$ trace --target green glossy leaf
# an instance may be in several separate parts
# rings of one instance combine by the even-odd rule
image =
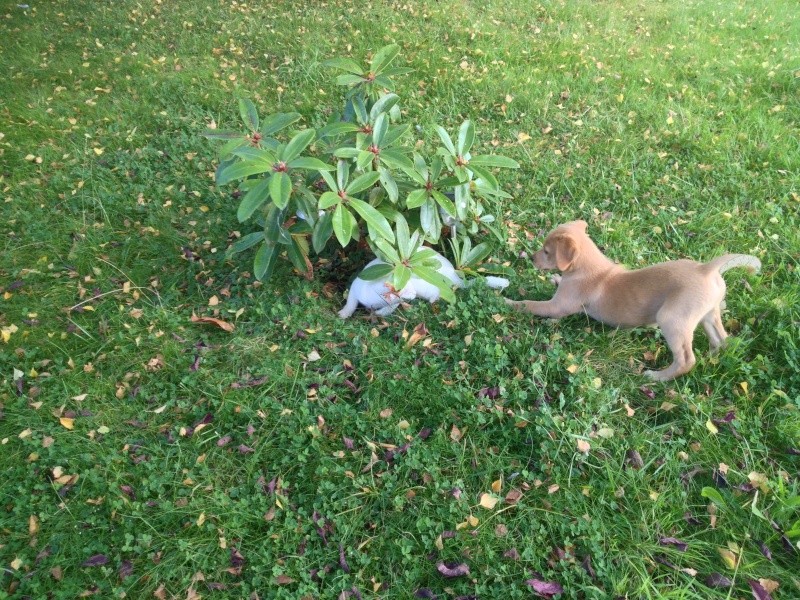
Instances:
[[[308,258],[308,250],[305,244],[298,238],[292,237],[292,241],[287,250],[287,255],[290,261],[299,273],[307,277],[313,276],[313,268]]]
[[[432,181],[437,182],[442,172],[443,166],[442,158],[438,156],[434,156],[431,160],[430,179]],[[448,183],[443,185],[449,185]]]
[[[395,226],[397,246],[401,259],[406,260],[411,256],[412,249],[409,246],[410,231],[406,219],[399,214],[395,222]]]
[[[272,176],[269,183],[269,191],[273,202],[278,208],[283,209],[288,205],[292,189],[291,178],[284,172],[275,172]]]
[[[344,247],[348,244],[351,238],[351,229],[348,217],[347,216],[351,214],[344,208],[342,204],[338,204],[333,214],[332,224],[334,233],[341,246]]]
[[[519,163],[507,157],[496,155],[478,155],[470,158],[469,163],[469,167],[476,166],[511,168],[519,168]]]
[[[322,128],[318,132],[318,138],[334,137],[342,134],[358,132],[360,128],[355,123],[340,122],[330,124]]]
[[[457,213],[455,205],[449,198],[442,193],[437,190],[432,190],[432,196],[436,201],[437,204],[442,207],[446,213],[453,217],[457,217]]]
[[[228,257],[248,249],[265,239],[264,231],[259,231],[257,232],[251,233],[244,236],[231,245],[231,247],[227,250],[226,255]]]
[[[381,147],[385,148],[392,146],[407,133],[411,126],[410,124],[406,123],[401,125],[390,127],[386,134],[383,136]]]
[[[265,227],[264,229],[266,242],[273,245],[277,244],[286,245],[291,244],[291,238],[287,231],[283,226],[285,212],[272,203],[267,206],[266,215],[264,219]]]
[[[277,132],[300,119],[302,115],[292,112],[294,113],[277,113],[268,117],[262,124],[260,132],[262,136],[267,137],[273,135]]]
[[[456,212],[454,216],[463,221],[467,218],[467,213],[472,201],[468,184],[456,186],[454,189],[455,199],[455,206]],[[437,195],[437,202],[439,199]]]
[[[392,281],[392,286],[399,291],[403,289],[408,283],[411,277],[412,273],[411,269],[401,263],[394,266]]]
[[[252,101],[246,98],[240,98],[238,104],[241,117],[244,125],[252,131],[257,131],[259,128],[259,119],[256,108]]]
[[[390,44],[379,49],[375,54],[370,64],[370,71],[376,75],[380,73],[389,66],[389,64],[393,61],[400,51],[400,48],[398,44]]]
[[[362,270],[358,275],[358,277],[366,281],[371,281],[383,278],[393,271],[393,266],[385,263],[379,263]]]
[[[245,141],[247,138],[240,132],[216,130],[214,129],[206,129],[200,134],[208,139],[233,140],[240,140]]]
[[[467,251],[465,256],[463,256],[459,267],[475,267],[489,256],[492,250],[490,245],[486,243],[481,243]]]
[[[256,210],[257,210],[269,199],[269,188],[272,177],[269,177],[260,181],[244,195],[238,207],[237,214],[237,218],[239,222],[243,222],[250,218]]]
[[[357,158],[362,152],[356,148],[345,147],[339,148],[334,152],[334,156],[338,158],[342,158],[347,159]]]
[[[391,108],[397,104],[399,100],[399,96],[393,93],[389,93],[381,96],[375,103],[370,110],[370,119],[375,122],[378,116],[383,113],[388,113],[391,109]]]
[[[365,151],[361,151],[358,155],[356,163],[357,168],[363,170],[370,166],[375,156],[372,152]]]
[[[372,241],[375,246],[383,255],[382,260],[393,265],[399,264],[401,261],[400,257],[396,250],[390,242],[382,238],[378,238]]]
[[[337,57],[324,61],[322,66],[343,70],[353,74],[359,75],[364,74],[364,70],[358,63],[351,59],[342,57]]]
[[[241,161],[231,164],[217,173],[217,185],[224,185],[231,181],[244,178],[253,175],[265,173],[271,169],[271,166],[261,163],[255,163],[248,161]]]
[[[297,158],[308,146],[316,137],[316,131],[313,129],[306,129],[295,135],[282,151],[280,158],[287,163]]]
[[[324,171],[332,171],[336,170],[336,167],[327,164],[317,158],[309,157],[300,157],[291,161],[286,165],[290,168],[315,170],[320,172]]]
[[[420,223],[423,230],[426,235],[427,239],[434,243],[438,242],[441,234],[442,223],[437,205],[433,200],[429,199],[420,207]]]
[[[386,218],[373,207],[367,203],[359,199],[351,198],[348,204],[351,207],[362,217],[367,224],[374,232],[390,242],[394,241],[394,235],[390,225]]]
[[[422,237],[422,233],[419,229],[415,229],[409,240],[408,244],[409,252],[408,251],[409,256],[413,256],[418,251],[421,244],[423,240]]]
[[[417,208],[423,205],[427,200],[429,196],[425,189],[417,189],[411,191],[408,195],[406,200],[406,204],[407,208],[412,209]]]
[[[349,86],[358,85],[366,82],[365,78],[361,76],[349,73],[345,73],[336,77],[336,85]]]
[[[380,154],[380,158],[385,164],[391,168],[403,169],[404,168],[413,168],[413,163],[409,157],[398,149],[383,149]]]
[[[380,177],[380,173],[376,172],[367,172],[354,179],[346,188],[346,192],[349,196],[354,195],[371,187],[377,182]]]
[[[232,154],[245,161],[256,163],[260,163],[271,168],[276,161],[274,154],[266,150],[248,145],[240,147],[232,151]]]
[[[379,147],[382,147],[382,142],[388,130],[389,122],[388,118],[385,113],[380,113],[376,119],[372,134],[372,143]]]
[[[312,236],[312,246],[315,252],[320,255],[333,234],[332,218],[334,214],[331,212],[327,212],[317,220]]]
[[[379,88],[383,88],[392,92],[394,91],[395,87],[394,81],[391,78],[384,75],[377,75],[372,85]]]
[[[458,136],[457,145],[458,154],[464,156],[468,153],[475,139],[475,130],[474,126],[470,120],[465,120],[460,127]]]
[[[399,198],[399,192],[397,184],[389,170],[379,166],[378,171],[380,175],[380,181],[388,196],[391,202],[396,203]]]
[[[447,150],[451,155],[456,156],[457,154],[456,149],[449,135],[445,129],[440,126],[436,126],[436,130],[442,142]]]
[[[427,261],[433,260],[437,263],[431,267],[437,269],[441,267],[441,263],[436,258],[439,254],[431,248],[425,247],[414,253],[411,257],[409,261],[411,265],[415,265],[422,264]]]
[[[446,277],[437,271],[423,266],[414,266],[411,271],[423,280],[436,286],[440,291],[442,298],[449,302],[455,302],[455,295],[452,288],[452,282]]]
[[[339,189],[332,175],[329,172],[323,171],[318,172],[325,182],[328,187],[330,191],[338,191]]]
[[[352,97],[352,104],[357,121],[361,124],[364,125],[368,123],[368,115],[365,103],[363,98],[360,94]]]
[[[403,172],[415,183],[420,186],[424,186],[427,184],[427,180],[425,176],[421,175],[419,171],[415,168],[411,169],[407,168],[402,168]]]
[[[264,243],[257,252],[254,259],[254,274],[257,280],[261,281],[269,279],[272,273],[278,253],[278,248]]]
[[[470,163],[469,168],[474,174],[476,177],[481,179],[481,183],[480,187],[487,190],[491,190],[499,188],[497,180],[488,168]],[[476,186],[479,184],[476,180]]]
[[[218,153],[221,159],[226,160],[230,158],[233,152],[241,148],[249,146],[249,139],[244,137],[237,139],[231,139],[220,148]]]
[[[349,181],[350,175],[350,163],[346,160],[339,160],[337,163],[337,180],[336,182],[338,190],[344,190],[347,186]]]
[[[341,203],[341,197],[336,193],[328,191],[322,194],[319,200],[318,208],[321,210],[325,210],[337,204]]]

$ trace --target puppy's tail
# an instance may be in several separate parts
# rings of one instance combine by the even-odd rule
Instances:
[[[758,272],[761,267],[761,263],[759,259],[752,255],[738,254],[726,254],[715,259],[704,265],[708,272],[718,271],[721,274],[732,268],[741,267],[745,267],[752,273]]]

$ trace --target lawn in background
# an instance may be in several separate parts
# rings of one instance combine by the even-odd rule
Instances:
[[[778,598],[800,597],[798,482],[800,367],[798,266],[800,24],[793,1],[587,2],[218,2],[6,3],[0,10],[0,202],[3,209],[0,269],[0,597],[246,598],[527,598],[562,585],[566,598],[746,598],[760,585]],[[611,257],[632,267],[683,257],[706,260],[725,252],[753,253],[765,264],[759,276],[729,271],[726,325],[735,336],[723,354],[709,359],[703,334],[697,335],[698,367],[671,384],[648,385],[639,372],[668,365],[669,351],[654,330],[615,331],[580,316],[553,323],[507,312],[499,295],[482,287],[459,292],[457,304],[415,305],[386,319],[336,319],[350,278],[370,257],[354,253],[317,264],[313,282],[294,276],[285,262],[266,286],[252,280],[252,255],[225,260],[225,249],[242,231],[236,220],[234,189],[214,186],[215,147],[199,135],[207,126],[238,127],[236,97],[250,96],[263,112],[298,111],[315,127],[342,99],[322,61],[339,55],[361,60],[390,41],[402,45],[399,63],[413,68],[397,89],[420,144],[435,143],[434,123],[453,130],[467,117],[476,123],[481,153],[497,150],[523,166],[501,182],[514,199],[500,206],[510,241],[496,253],[517,271],[507,295],[517,298],[549,298],[553,286],[525,258],[554,224],[583,217],[594,239]],[[193,314],[235,322],[233,333],[190,322]],[[446,578],[440,564],[468,566],[469,574]]]

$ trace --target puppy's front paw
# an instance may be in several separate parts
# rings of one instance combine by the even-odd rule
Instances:
[[[652,381],[665,381],[670,378],[664,376],[662,371],[652,370],[644,370],[643,375]]]
[[[562,280],[562,276],[559,274],[555,274],[550,277],[550,282],[554,285],[556,286],[561,285],[560,284]]]

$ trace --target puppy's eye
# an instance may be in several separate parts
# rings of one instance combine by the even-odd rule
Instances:
[[[549,254],[549,250],[545,248],[543,248],[543,254],[547,255]]]

